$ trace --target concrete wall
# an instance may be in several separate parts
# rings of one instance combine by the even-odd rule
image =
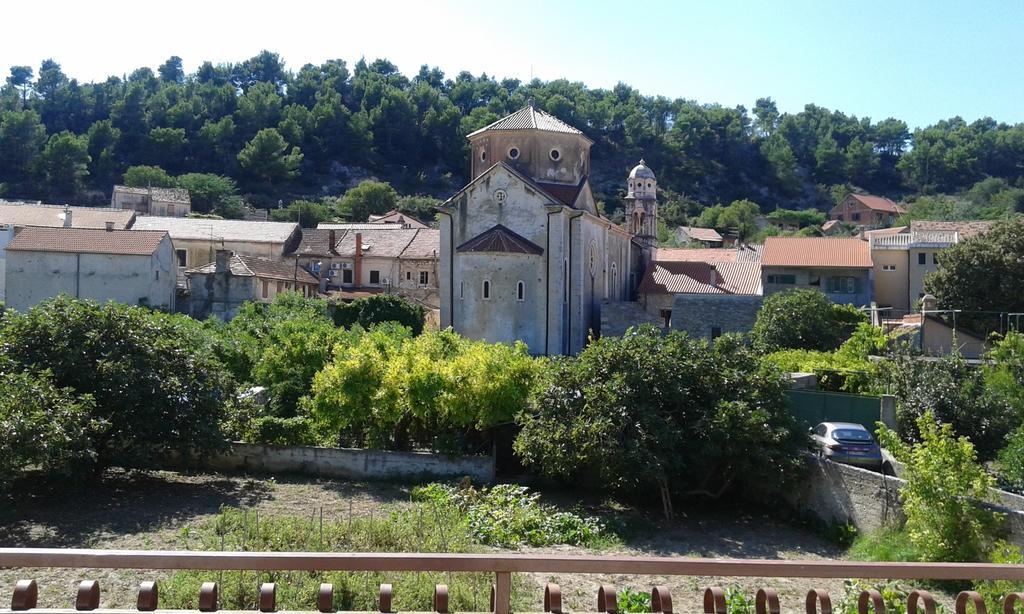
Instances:
[[[899,317],[906,314],[911,307],[910,292],[909,287],[910,283],[911,269],[916,263],[908,266],[908,251],[904,249],[874,249],[871,253],[874,266],[874,300],[881,307],[891,307],[895,310],[894,317]],[[886,267],[894,267],[896,270],[886,270]]]
[[[935,263],[936,255],[942,249],[933,247],[929,248],[910,247],[909,252],[909,267],[910,271],[909,290],[909,300],[912,305],[918,301],[925,294],[924,285],[924,277],[930,273],[936,271],[938,267]],[[924,256],[925,264],[920,263],[921,256]]]
[[[63,293],[72,297],[104,302],[110,300],[130,305],[142,305],[173,311],[176,288],[176,276],[169,238],[165,238],[153,255],[136,256],[83,253],[10,251],[6,253],[5,305],[23,312],[44,300]]]
[[[757,313],[763,301],[763,296],[718,295],[710,294],[676,294],[672,308],[672,329],[684,331],[693,337],[711,338],[713,328],[718,328],[722,334],[729,333],[747,333],[753,328]]]
[[[5,301],[6,275],[6,246],[15,237],[14,227],[11,225],[0,225],[0,302]]]
[[[852,523],[862,532],[877,530],[889,523],[902,522],[904,518],[899,497],[899,489],[906,482],[902,479],[850,466],[810,457],[808,476],[785,494],[785,500],[797,510],[827,522]],[[1024,547],[1024,497],[1003,491],[994,490],[993,495],[998,503],[991,507],[1006,516],[1009,541]]]
[[[186,252],[186,268],[197,268],[215,261],[216,251],[222,249],[228,250],[241,255],[266,258],[274,260],[283,260],[284,243],[277,243],[250,241],[223,241],[219,239],[179,239],[172,239],[176,251],[182,250]]]
[[[526,176],[536,178],[541,181],[578,184],[581,178],[589,174],[589,143],[582,135],[530,130],[492,131],[476,137],[470,143],[472,177],[476,177],[499,161],[504,162],[520,171]],[[508,154],[511,147],[518,149],[519,157],[513,160]],[[550,151],[556,147],[560,154],[558,160],[551,160]]]
[[[222,471],[244,471],[262,473],[295,473],[336,478],[359,479],[446,478],[470,477],[476,482],[492,482],[494,478],[494,461],[492,457],[476,456],[455,457],[432,453],[381,451],[377,450],[322,448],[307,446],[281,446],[234,443],[228,453],[205,461],[205,466]]]
[[[762,267],[762,274],[763,290],[765,295],[799,288],[815,290],[824,294],[833,302],[858,306],[869,305],[872,300],[873,288],[873,269],[811,268],[781,267]],[[855,277],[858,281],[859,291],[853,294],[828,292],[828,280],[832,277]],[[792,275],[796,278],[794,284],[768,283],[769,275]]]

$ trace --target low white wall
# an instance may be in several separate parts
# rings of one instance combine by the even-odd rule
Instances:
[[[898,491],[906,483],[902,479],[810,456],[808,461],[809,471],[802,483],[789,491],[786,496],[787,502],[799,511],[827,522],[852,523],[859,531],[866,532],[876,530],[887,524],[902,521],[904,517]],[[1006,527],[1009,531],[1008,540],[1024,548],[1024,497],[996,489],[992,496],[997,503],[990,507],[1006,516]]]
[[[205,467],[225,471],[248,471],[260,473],[297,473],[327,477],[358,479],[451,478],[467,476],[478,482],[490,482],[494,480],[494,462],[491,456],[451,456],[422,452],[403,452],[357,449],[326,448],[307,446],[285,446],[233,443],[229,452],[204,460]]]

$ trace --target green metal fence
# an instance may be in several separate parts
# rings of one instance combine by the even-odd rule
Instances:
[[[881,401],[880,397],[810,390],[787,390],[789,406],[792,412],[809,427],[828,421],[859,423],[873,433],[880,418]]]

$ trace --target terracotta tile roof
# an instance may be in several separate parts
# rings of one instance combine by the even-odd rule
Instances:
[[[737,262],[755,262],[760,263],[762,259],[763,245],[744,244],[735,249]]]
[[[360,230],[350,230],[338,234],[338,241],[334,248],[340,256],[350,258],[355,256],[356,235],[361,235],[363,257],[378,258],[398,258],[413,240],[419,231],[415,229],[382,229],[377,225],[370,225],[372,229]]]
[[[229,260],[229,268],[233,276],[265,278],[286,281],[296,281],[301,283],[318,284],[318,279],[302,267],[296,267],[294,263],[283,262],[262,258],[233,254]],[[203,275],[215,273],[216,263],[212,262],[203,266],[192,269],[186,272],[191,275]]]
[[[360,288],[359,290],[351,289],[333,290],[327,293],[328,298],[334,298],[344,300],[354,300],[362,298],[366,298],[383,292],[385,288]]]
[[[583,135],[581,131],[569,125],[555,117],[530,105],[528,105],[492,123],[469,134],[466,138],[471,138],[487,131],[504,130],[528,130],[533,129],[554,132]]]
[[[371,224],[375,224],[396,223],[408,228],[427,228],[427,225],[412,217],[396,210],[392,210],[382,215],[370,215],[368,221]]]
[[[195,218],[185,218],[150,216],[140,216],[136,221],[132,228],[144,230],[167,230],[173,240],[208,240],[212,238],[216,240],[267,243],[286,243],[300,228],[295,222],[274,222]]]
[[[715,229],[707,228],[680,226],[677,230],[678,232],[683,234],[693,240],[699,241],[716,242],[724,241],[722,237]]]
[[[850,196],[862,203],[866,207],[873,210],[879,211],[896,213],[900,214],[905,213],[905,209],[901,207],[891,200],[886,198],[872,195],[851,194]]]
[[[302,229],[302,237],[298,246],[291,255],[307,256],[319,256],[328,257],[337,255],[333,244],[337,242],[337,235],[340,234],[328,229],[308,229]]]
[[[438,259],[440,254],[440,231],[436,229],[422,228],[424,229],[418,229],[414,237],[400,255],[401,259]]]
[[[657,261],[650,263],[637,291],[643,294],[715,294],[760,295],[762,291],[760,265],[755,262],[714,262],[676,261],[664,262]]]
[[[24,227],[5,248],[9,251],[84,253],[149,256],[154,253],[164,238],[168,236],[166,232],[127,230],[108,230],[69,228]]]
[[[940,231],[949,232],[956,232],[960,239],[967,239],[982,234],[989,231],[996,222],[990,221],[938,221],[916,220],[911,222],[910,231],[913,233],[920,233]]]
[[[323,222],[318,224],[317,229],[330,229],[342,231],[351,230],[372,230],[395,229],[402,229],[405,227],[401,224],[396,222],[379,223],[373,222],[343,223],[331,223]]]
[[[0,201],[0,223],[17,226],[64,227],[65,206],[60,205],[51,205],[28,203],[16,201]],[[131,226],[135,216],[134,211],[117,210],[109,208],[77,207],[67,207],[72,213],[72,228],[87,228],[104,229],[108,221],[114,222],[114,228],[122,230]]]
[[[769,237],[765,242],[762,259],[762,266],[793,267],[868,268],[873,267],[869,243],[856,238],[833,238],[821,237],[809,238],[787,237]]]
[[[518,253],[540,255],[544,249],[509,229],[499,224],[464,243],[456,248],[456,252],[487,252]]]
[[[124,194],[143,195],[150,196],[155,200],[167,202],[182,203],[190,204],[190,195],[187,189],[177,188],[159,188],[135,187],[116,185],[114,187],[114,194],[120,193]]]
[[[710,262],[736,262],[738,249],[710,248],[655,248],[652,255],[652,261],[668,262],[672,261],[681,262],[687,261]]]

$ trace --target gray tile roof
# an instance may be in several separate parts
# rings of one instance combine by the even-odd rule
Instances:
[[[0,201],[0,223],[17,226],[64,227],[65,206],[28,203],[17,201]],[[135,216],[135,212],[102,207],[67,207],[72,213],[72,228],[87,228],[104,229],[108,221],[114,222],[114,229],[124,229],[131,226]]]
[[[336,255],[332,243],[337,243],[337,237],[342,234],[339,232],[321,228],[313,229],[302,229],[302,239],[292,255],[307,256],[322,256],[327,257]],[[331,241],[332,235],[335,240]]]
[[[683,261],[655,262],[650,263],[637,291],[643,294],[715,294],[762,295],[761,268],[757,262],[715,262]]]
[[[387,222],[383,223],[371,222],[358,222],[354,223],[319,223],[317,229],[331,229],[340,231],[353,230],[371,230],[394,229],[402,229],[407,227],[404,224],[396,222]]]
[[[228,241],[267,243],[285,243],[299,228],[298,224],[291,222],[271,222],[198,218],[183,218],[148,216],[138,217],[132,228],[142,230],[165,230],[170,233],[172,240],[200,240],[213,238]]]
[[[262,258],[233,254],[229,260],[229,267],[232,275],[274,279],[285,281],[297,281],[303,283],[318,284],[318,279],[302,267],[296,267],[294,263],[283,262]],[[203,275],[215,273],[216,263],[212,262],[202,266],[186,271],[190,275]]]
[[[440,252],[440,233],[439,229],[422,228],[417,230],[416,234],[409,244],[402,253],[400,258],[405,259],[435,259],[439,258]]]
[[[187,189],[177,188],[159,188],[135,187],[115,185],[114,190],[115,195],[119,193],[125,194],[144,195],[150,196],[155,200],[167,202],[183,203],[190,204],[190,195]]]
[[[354,257],[355,250],[356,234],[361,235],[363,257],[398,258],[415,237],[419,231],[415,229],[380,229],[378,225],[372,225],[375,229],[361,230],[349,230],[340,235],[334,250],[342,257]]]
[[[527,130],[533,129],[554,132],[583,135],[581,131],[551,115],[532,106],[528,105],[466,136],[470,138],[488,131]]]

